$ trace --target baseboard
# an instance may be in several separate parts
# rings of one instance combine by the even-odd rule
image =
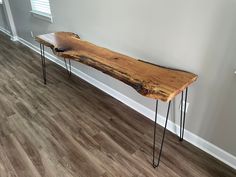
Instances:
[[[95,79],[83,72],[76,68],[72,66],[72,72],[79,77],[98,88],[115,98],[133,109],[145,116],[153,121],[154,121],[154,117],[155,113],[154,111],[137,102],[117,91],[101,82]],[[227,152],[211,143],[198,136],[187,130],[185,130],[185,135],[184,139],[190,143],[201,149],[211,155],[228,165],[235,169],[236,169],[236,157]],[[48,59],[65,68],[64,62],[53,55],[47,52],[45,52],[45,54]],[[31,43],[21,38],[18,38],[21,43],[26,46],[38,53],[40,53],[39,47],[37,47]],[[178,135],[179,130],[179,126],[169,120],[167,129],[172,132]],[[158,115],[158,123],[162,126],[164,126],[165,120],[164,116]]]
[[[11,35],[10,31],[7,30],[0,26],[0,31],[11,37]]]
[[[1,27],[0,26],[0,31],[4,33],[9,36],[12,41],[18,41],[18,39],[19,41],[18,36],[12,36],[11,32]]]
[[[13,41],[19,41],[18,36],[11,36],[10,40],[11,39]]]

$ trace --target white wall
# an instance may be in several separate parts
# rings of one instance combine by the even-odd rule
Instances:
[[[83,39],[128,55],[146,60],[150,62],[186,70],[193,72],[199,75],[199,81],[190,88],[189,100],[190,104],[186,125],[188,130],[232,154],[236,156],[236,143],[235,139],[236,131],[235,127],[236,123],[236,77],[233,73],[236,68],[236,0],[118,0],[101,0],[97,1],[91,0],[72,0],[68,1],[60,0],[50,0],[51,4],[54,23],[51,24],[31,16],[29,12],[31,9],[30,4],[30,0],[11,0],[10,4],[19,36],[24,39],[36,45],[29,31],[33,31],[35,35],[57,31],[70,31],[78,33]],[[151,109],[154,109],[154,100],[142,97],[131,88],[122,83],[86,66],[73,63],[82,71]],[[172,121],[178,122],[179,118],[179,112],[177,112],[178,117],[172,117]],[[165,110],[161,110],[163,115]]]
[[[9,27],[7,19],[5,13],[6,15],[5,10],[3,4],[0,4],[0,28],[2,28],[6,30],[7,31],[9,31]]]

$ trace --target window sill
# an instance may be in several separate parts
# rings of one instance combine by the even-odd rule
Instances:
[[[49,21],[47,22],[53,23],[53,20],[51,15],[46,14],[36,11],[30,11],[32,15],[33,16],[42,20]]]

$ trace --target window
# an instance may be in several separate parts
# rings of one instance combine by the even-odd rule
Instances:
[[[0,4],[3,4],[3,2],[4,1],[0,0]]]
[[[42,19],[48,20],[52,22],[52,18],[51,13],[50,4],[49,0],[31,0],[32,11],[31,12],[33,15]]]

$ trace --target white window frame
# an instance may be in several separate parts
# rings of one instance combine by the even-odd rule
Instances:
[[[47,21],[51,23],[53,22],[52,15],[53,14],[49,14],[38,11],[33,9],[32,0],[30,0],[31,4],[31,9],[33,10],[30,11],[33,16],[40,19]],[[50,4],[50,0],[48,0],[49,2],[49,6]],[[49,7],[50,9],[50,13],[51,11],[51,7]]]

